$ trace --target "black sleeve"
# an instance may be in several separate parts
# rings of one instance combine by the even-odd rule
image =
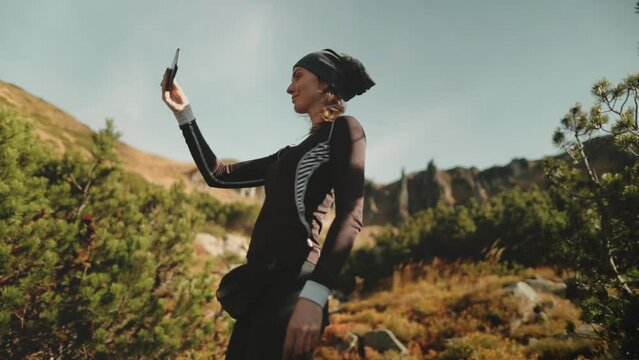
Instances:
[[[363,214],[364,192],[366,140],[364,130],[356,118],[350,116],[340,119],[335,123],[330,147],[331,174],[335,196],[335,218],[329,229],[321,251],[321,255],[311,277],[313,281],[320,283],[330,289],[334,288],[336,280],[344,265],[350,253],[355,240],[363,225]]]
[[[261,186],[264,185],[264,177],[267,166],[278,159],[280,152],[283,148],[271,155],[256,159],[230,164],[225,164],[219,160],[215,154],[210,148],[204,139],[195,120],[180,126],[188,147],[197,167],[202,175],[208,186],[220,188],[240,188]]]

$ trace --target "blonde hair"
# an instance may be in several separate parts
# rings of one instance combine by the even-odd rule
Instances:
[[[330,88],[326,88],[322,93],[321,97],[319,101],[322,107],[320,111],[320,115],[324,122],[333,122],[344,113],[346,108],[345,103],[341,97],[336,94]],[[311,126],[310,133],[314,132],[324,123],[320,123]]]

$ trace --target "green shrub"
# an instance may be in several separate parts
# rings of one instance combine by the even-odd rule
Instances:
[[[216,235],[223,235],[219,232],[234,231],[246,234],[250,234],[260,210],[260,206],[255,204],[246,204],[238,202],[232,203],[223,203],[214,197],[197,193],[193,193],[189,198],[190,203],[194,205],[205,218],[205,230]]]
[[[476,266],[481,266],[495,273],[516,273],[526,266],[549,264],[557,257],[555,244],[566,227],[566,215],[555,207],[550,195],[536,187],[525,191],[519,188],[508,189],[492,197],[488,203],[482,206],[472,200],[465,206],[459,205],[452,208],[440,202],[436,207],[423,210],[406,219],[398,229],[390,228],[375,237],[375,246],[357,249],[350,256],[340,278],[339,288],[348,292],[352,290],[355,276],[365,279],[365,289],[372,289],[378,281],[391,275],[395,269],[403,264],[430,260],[437,257],[449,260],[464,259],[475,261],[486,259],[491,261],[481,262]]]
[[[178,185],[167,191],[123,171],[113,149],[118,136],[111,121],[107,121],[106,128],[94,135],[90,160],[69,152],[61,159],[52,158],[46,148],[40,144],[28,123],[14,112],[2,108],[0,112],[0,358],[23,358],[34,356],[45,358],[125,358],[142,357],[165,358],[198,349],[214,351],[214,318],[203,313],[213,299],[213,275],[191,275],[188,268],[193,251],[193,232],[204,220],[189,203],[189,198]]]

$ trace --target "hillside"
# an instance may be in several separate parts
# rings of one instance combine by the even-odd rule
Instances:
[[[60,154],[69,149],[82,153],[87,154],[91,141],[92,130],[87,126],[47,101],[31,94],[16,85],[0,81],[0,105],[15,109],[22,115],[34,123],[36,132],[40,139],[49,144],[55,153]],[[176,161],[139,150],[123,142],[119,142],[117,150],[123,162],[124,168],[140,175],[147,180],[165,187],[169,187],[176,182],[183,181],[188,192],[195,190],[204,191],[225,202],[239,201],[252,202],[258,201],[260,197],[248,196],[246,192],[233,189],[218,189],[205,186],[200,180],[194,163]]]
[[[423,209],[433,207],[441,200],[450,206],[467,203],[471,198],[483,204],[492,196],[506,189],[517,186],[526,189],[534,185],[544,189],[547,185],[541,160],[529,160],[517,157],[508,164],[484,169],[457,167],[446,170],[438,169],[432,160],[426,169],[408,174],[402,173],[397,181],[383,185],[368,183],[366,191],[366,203],[365,216],[368,225],[382,225],[388,223],[397,223],[407,216]],[[620,169],[632,161],[629,155],[616,149],[610,136],[601,136],[585,142],[585,149],[595,170],[599,173]],[[565,153],[557,156],[565,158]],[[549,142],[551,134],[549,131]]]
[[[425,170],[407,174],[402,173],[397,181],[386,184],[377,184],[367,181],[364,218],[366,227],[358,239],[357,246],[373,242],[373,235],[381,230],[381,226],[391,223],[397,224],[401,219],[422,209],[434,206],[440,199],[450,205],[463,204],[472,199],[484,202],[491,196],[506,188],[517,186],[525,188],[535,185],[546,187],[540,160],[514,159],[508,164],[484,169],[457,167],[446,170],[438,169],[432,161]],[[61,153],[67,149],[87,153],[91,139],[92,129],[55,106],[15,85],[0,81],[0,105],[13,108],[35,123],[38,136],[52,146],[53,151]],[[220,189],[207,187],[193,162],[180,162],[139,150],[121,141],[116,147],[126,169],[140,175],[148,181],[167,187],[182,180],[188,192],[195,190],[206,192],[225,202],[239,201],[260,204],[263,200],[264,192],[262,187],[243,189]],[[610,137],[591,139],[586,145],[595,167],[600,171],[624,165],[624,155],[615,150]],[[327,225],[335,218],[332,210],[327,216]],[[325,236],[329,226],[324,226],[321,236]]]
[[[335,360],[342,359],[421,359],[445,360],[468,359],[514,360],[555,359],[595,359],[603,344],[595,340],[596,327],[580,320],[580,310],[565,295],[565,279],[550,268],[523,268],[516,270],[506,270],[495,263],[487,262],[472,263],[457,261],[452,263],[435,259],[428,263],[407,265],[399,269],[377,289],[369,293],[356,293],[345,302],[331,298],[330,325],[324,332],[320,346],[315,353],[315,359]]]
[[[315,357],[324,359],[397,358],[403,352],[404,358],[443,359],[475,358],[480,359],[594,359],[602,344],[590,341],[599,327],[580,320],[580,312],[568,295],[568,273],[560,274],[551,269],[511,267],[498,262],[501,252],[497,256],[476,263],[456,262],[448,264],[436,259],[428,264],[410,263],[395,267],[390,277],[383,277],[376,288],[363,290],[363,277],[354,277],[355,290],[350,296],[336,291],[331,301],[331,325],[325,333]],[[383,230],[370,219],[381,222],[395,220],[395,213],[405,217],[442,199],[450,205],[459,204],[474,199],[482,203],[507,187],[545,185],[541,162],[515,158],[510,164],[484,170],[459,168],[439,171],[432,161],[426,170],[410,174],[403,173],[398,181],[387,185],[367,184],[367,226],[357,240],[360,246],[371,240],[373,232]],[[56,152],[75,151],[87,154],[93,131],[59,109],[13,85],[0,83],[0,106],[14,109],[35,125],[36,134]],[[190,191],[199,190],[226,195],[226,201],[260,199],[260,195],[202,187],[201,178],[192,164],[182,163],[139,151],[120,142],[117,148],[126,170],[139,174],[148,181],[167,186],[182,180]],[[609,137],[600,137],[587,142],[587,151],[594,167],[600,172],[624,166],[627,158],[615,150]],[[145,206],[144,201],[150,196],[140,191],[132,191],[138,198],[140,210],[134,213],[137,218],[149,221],[149,225],[131,226],[135,236],[144,239],[148,228],[155,234],[165,231],[173,235],[181,232],[165,228],[156,219],[155,207]],[[122,205],[134,197],[114,197],[110,191],[105,195],[123,203],[98,201],[97,219],[132,218],[119,213]],[[156,208],[168,212],[157,219],[173,219],[185,209],[193,209],[185,203],[194,201],[179,192],[182,209],[169,202]],[[68,223],[76,231],[88,229],[84,246],[93,251],[93,215],[82,216],[82,223]],[[198,258],[189,265],[193,271],[209,274],[211,269],[205,263],[212,258],[196,247]],[[5,154],[43,153],[34,147],[30,136]],[[4,193],[12,195],[27,206],[34,202],[20,193],[17,185]],[[29,167],[16,162],[0,168],[13,170],[16,177]],[[28,224],[47,214],[56,214],[56,207],[35,217],[31,214],[22,218],[24,224]],[[126,241],[117,226],[103,226],[113,233],[112,241]],[[377,258],[385,257],[383,238],[372,252]],[[456,222],[443,221],[446,239],[456,227]],[[522,229],[522,222],[500,222],[511,228]],[[508,233],[508,238],[527,244],[520,234]],[[115,178],[110,185],[115,188],[130,182]],[[51,251],[70,248],[48,241]],[[537,244],[543,241],[538,232],[529,231]],[[376,263],[366,260],[367,273],[377,267]],[[3,202],[11,215],[13,203],[10,199]],[[216,262],[221,274],[228,264],[222,261]],[[41,264],[44,254],[28,258]],[[9,224],[19,229],[28,227],[11,220]],[[215,339],[222,340],[217,349],[226,343],[226,333]],[[33,187],[42,190],[42,186],[25,187],[21,190],[28,194]],[[504,206],[505,212],[516,213],[516,207]],[[65,240],[84,239],[80,236],[61,236]],[[8,121],[0,129],[11,130],[13,125]],[[17,179],[13,184],[22,184],[29,176]],[[39,281],[27,281],[38,291]],[[55,174],[52,178],[65,179],[67,174]],[[42,169],[42,163],[36,163],[30,169]],[[10,133],[3,139],[20,139]],[[34,249],[41,249],[41,244],[32,242]],[[15,297],[37,299],[34,295]],[[382,336],[393,343],[379,341]],[[239,260],[231,254],[230,261]],[[445,247],[455,247],[451,241]],[[174,254],[169,247],[166,254]],[[59,198],[51,195],[46,200]],[[185,228],[194,229],[193,223]],[[492,241],[490,236],[480,237]]]

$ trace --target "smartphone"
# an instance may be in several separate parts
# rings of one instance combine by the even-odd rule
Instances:
[[[169,68],[170,71],[169,74],[168,80],[166,84],[166,90],[170,91],[172,89],[173,81],[176,75],[178,69],[178,65],[179,53],[180,49],[178,48],[175,53],[172,63]]]

